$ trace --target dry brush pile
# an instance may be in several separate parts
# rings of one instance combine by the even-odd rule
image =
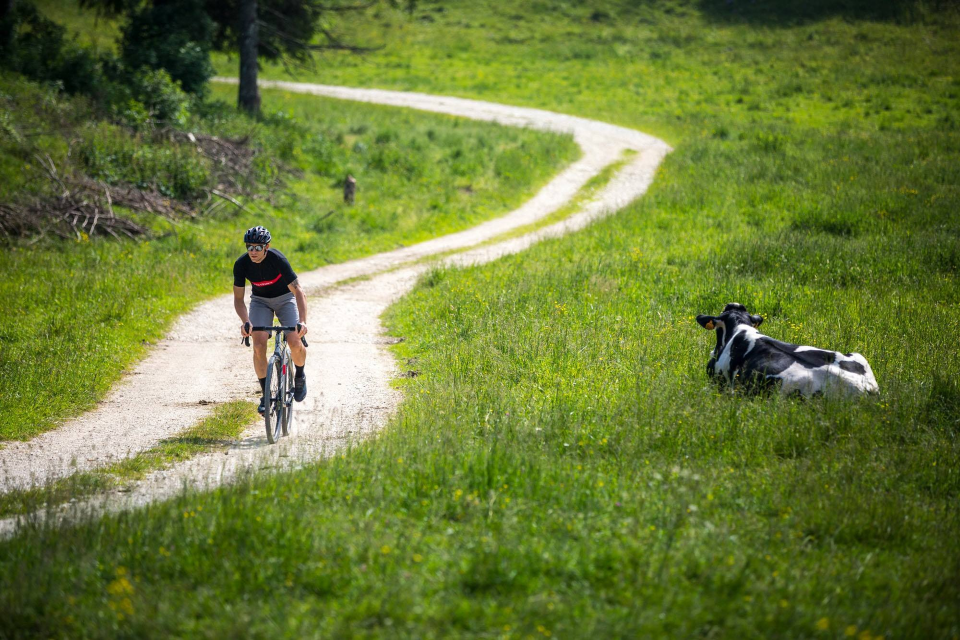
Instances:
[[[194,149],[209,167],[211,186],[204,187],[196,198],[178,198],[162,193],[156,184],[98,180],[64,162],[59,168],[50,155],[27,143],[19,144],[18,154],[25,162],[31,160],[39,166],[44,184],[32,195],[20,195],[0,204],[0,234],[10,238],[38,238],[50,234],[67,239],[97,236],[135,237],[148,235],[149,229],[140,214],[161,217],[173,221],[213,214],[224,206],[244,208],[237,196],[258,197],[258,187],[263,188],[268,195],[283,184],[277,177],[270,184],[257,185],[253,160],[260,152],[250,145],[250,137],[227,138],[167,128],[155,131],[152,137]]]

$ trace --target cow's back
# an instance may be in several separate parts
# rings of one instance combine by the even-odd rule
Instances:
[[[861,353],[843,353],[778,341],[762,334],[753,327],[744,326],[737,329],[717,358],[708,362],[708,371],[731,385],[759,388],[779,385],[781,393],[786,395],[798,393],[807,396],[819,394],[836,395],[876,394],[879,389],[870,365]]]
[[[865,357],[858,353],[845,354],[808,347],[807,349],[816,349],[819,358],[823,354],[831,353],[832,361],[812,366],[809,361],[798,359],[777,376],[781,381],[781,393],[786,394],[800,393],[806,397],[819,394],[855,396],[865,394],[874,394],[878,392],[878,385],[871,369]]]

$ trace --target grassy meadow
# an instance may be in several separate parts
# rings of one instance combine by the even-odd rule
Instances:
[[[213,216],[171,223],[162,218],[153,222],[154,237],[142,242],[95,239],[23,241],[8,243],[0,294],[12,299],[15,316],[30,319],[32,329],[0,328],[0,374],[5,382],[0,397],[0,439],[26,439],[93,405],[129,366],[163,335],[173,318],[206,298],[231,291],[233,261],[243,252],[242,230],[260,223],[270,228],[275,244],[300,271],[390,249],[472,226],[518,206],[580,152],[569,137],[440,116],[271,91],[263,92],[264,118],[260,123],[214,108],[196,122],[197,130],[235,137],[249,136],[277,156],[281,164],[266,163],[258,169],[263,175],[286,177],[286,188],[261,199],[246,199],[243,212],[227,205]],[[189,165],[199,186],[206,178],[203,158],[176,147],[146,147],[115,124],[83,124],[82,103],[55,97],[26,83],[7,79],[7,103],[20,107],[39,105],[74,125],[72,142],[53,137],[41,147],[60,163],[70,158],[99,179],[166,179],[173,190]],[[22,191],[40,183],[40,167],[25,165],[6,154],[0,164],[5,180],[4,196],[17,183]],[[11,109],[19,129],[34,129],[45,110]],[[342,202],[342,180],[349,173],[358,179],[357,201],[352,207]],[[236,88],[212,86],[214,100],[232,101]]]
[[[359,17],[330,18],[345,38],[385,48],[362,56],[325,52],[314,68],[266,69],[265,77],[449,94],[549,109],[638,128],[676,145],[697,133],[724,135],[747,126],[751,132],[775,137],[781,128],[914,129],[957,130],[960,92],[957,9],[947,2],[933,3],[890,0],[880,2],[815,0],[803,3],[766,0],[751,2],[712,0],[611,1],[519,0],[507,6],[488,0],[446,2],[420,1],[411,15],[380,6]],[[237,75],[237,58],[219,55],[215,60],[219,73]]]
[[[402,365],[421,374],[400,382],[407,396],[397,416],[378,437],[297,472],[252,477],[238,485],[63,529],[30,528],[0,546],[0,634],[49,636],[460,637],[954,638],[960,636],[960,291],[960,60],[957,16],[941,5],[806,2],[800,10],[776,3],[522,1],[506,7],[480,2],[419,3],[411,19],[385,10],[350,28],[389,36],[392,46],[364,58],[329,55],[298,79],[446,93],[554,109],[636,127],[665,137],[674,147],[645,198],[584,231],[478,268],[432,271],[385,316]],[[737,300],[766,318],[761,330],[778,339],[865,354],[882,388],[876,400],[790,399],[724,394],[707,380],[704,368],[715,339],[693,320]]]

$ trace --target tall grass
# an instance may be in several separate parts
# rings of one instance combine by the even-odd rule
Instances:
[[[127,484],[141,480],[149,473],[184,461],[198,455],[226,449],[227,445],[236,440],[257,416],[254,404],[241,400],[227,402],[216,406],[212,413],[195,424],[164,440],[147,450],[138,452],[135,456],[89,471],[77,473],[42,486],[5,492],[0,497],[0,517],[19,515],[28,516],[46,510],[48,515],[63,503],[79,500],[94,494],[117,489],[123,490]]]

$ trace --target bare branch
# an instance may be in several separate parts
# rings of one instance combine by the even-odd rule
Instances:
[[[317,5],[321,12],[327,12],[338,13],[356,11],[361,11],[375,6],[376,2],[372,1],[370,2],[351,5],[333,6],[321,5]]]
[[[384,46],[370,47],[365,47],[346,44],[342,42],[333,34],[327,29],[321,25],[317,25],[318,30],[326,37],[330,44],[321,45],[308,43],[284,32],[269,24],[264,22],[260,22],[260,27],[270,33],[302,50],[307,51],[340,50],[356,53],[367,53],[382,50]]]
[[[219,197],[227,201],[236,206],[239,210],[244,210],[244,206],[239,202],[233,198],[215,189],[210,189],[209,192],[214,195]]]

